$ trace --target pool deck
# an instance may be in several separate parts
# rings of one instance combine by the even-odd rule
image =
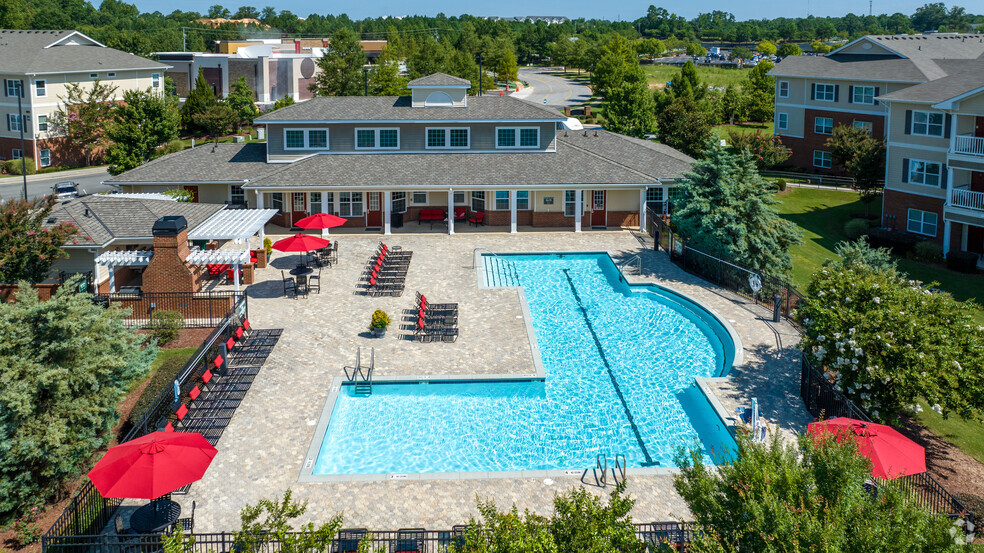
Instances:
[[[791,437],[811,420],[799,397],[798,333],[786,323],[772,323],[769,311],[680,270],[642,234],[628,231],[592,231],[579,234],[569,232],[504,233],[404,234],[387,237],[348,234],[339,236],[339,264],[322,272],[321,293],[298,299],[283,298],[280,270],[292,268],[298,257],[275,252],[270,266],[257,271],[257,283],[248,288],[250,320],[256,328],[283,328],[282,337],[217,445],[219,452],[204,478],[184,496],[175,496],[187,514],[195,501],[195,532],[238,530],[240,508],[264,498],[276,499],[288,488],[309,507],[301,522],[322,521],[344,512],[344,526],[384,530],[411,526],[445,530],[477,514],[476,498],[493,498],[502,509],[513,505],[543,514],[551,513],[553,496],[581,483],[581,476],[511,475],[505,478],[449,479],[319,482],[299,481],[334,379],[354,364],[357,346],[375,348],[377,375],[386,377],[532,375],[538,371],[518,289],[480,288],[476,270],[472,268],[475,248],[488,248],[496,252],[607,251],[617,263],[639,254],[643,260],[641,276],[635,266],[625,271],[632,283],[657,283],[699,301],[727,321],[741,338],[744,361],[725,378],[703,381],[727,414],[756,396],[769,427]],[[380,239],[414,253],[403,297],[372,298],[355,293],[362,269]],[[434,301],[459,303],[459,340],[455,343],[418,343],[401,337],[403,311],[413,308],[417,289]],[[688,519],[687,507],[673,489],[672,477],[664,468],[661,474],[629,475],[627,491],[637,500],[632,516],[638,522]],[[372,339],[367,332],[369,316],[376,307],[389,313],[394,322],[384,339]],[[590,484],[587,488],[600,494],[606,491]],[[427,451],[408,451],[408,455],[427,455]]]

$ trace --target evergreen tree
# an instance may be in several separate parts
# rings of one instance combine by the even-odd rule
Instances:
[[[883,140],[872,137],[867,129],[845,125],[838,125],[833,130],[832,135],[824,144],[830,149],[833,159],[845,168],[854,179],[852,187],[859,193],[861,201],[865,204],[865,214],[869,213],[871,204],[881,191],[881,181],[884,177],[886,158],[886,146]]]
[[[664,109],[660,110],[656,118],[657,126],[659,130],[658,138],[661,142],[697,158],[701,155],[711,136],[711,124],[708,114],[699,108],[698,104],[690,97],[684,96],[675,99]]]
[[[645,73],[639,66],[638,57],[635,50],[629,42],[621,35],[615,35],[609,42],[602,47],[600,57],[594,67],[591,77],[593,91],[603,97],[607,96],[608,91],[619,87],[626,83],[637,83],[646,81]]]
[[[637,137],[642,137],[656,130],[656,122],[653,99],[652,95],[644,83],[625,83],[609,91],[603,103],[604,116],[607,123],[606,128],[614,132]]]
[[[249,86],[245,75],[242,75],[233,85],[229,95],[226,97],[225,102],[238,116],[237,124],[237,129],[244,125],[251,125],[255,117],[259,115],[259,110],[256,106],[255,101],[255,93]]]
[[[750,121],[763,122],[773,121],[774,112],[775,90],[775,79],[767,74],[774,66],[770,61],[762,61],[751,70],[743,84],[743,89],[747,95],[747,101],[748,117]]]
[[[407,67],[410,79],[414,79],[438,72],[443,72],[447,64],[448,53],[443,43],[440,43],[429,36],[418,43],[416,48],[412,54],[407,58]]]
[[[201,67],[195,82],[195,86],[189,93],[184,103],[181,107],[180,111],[182,123],[186,129],[192,132],[201,132],[202,130],[195,122],[195,117],[200,114],[219,103],[218,99],[210,84],[206,80]]]
[[[518,67],[516,55],[511,51],[505,51],[500,58],[495,67],[496,77],[497,81],[514,82],[518,79]]]
[[[114,176],[134,168],[151,159],[158,147],[178,137],[180,122],[176,98],[153,94],[149,92],[126,91],[123,103],[115,108],[113,114],[113,121],[107,133],[110,143],[107,152],[107,161],[110,165],[109,172]]]
[[[672,80],[668,88],[675,98],[689,97],[697,101],[702,100],[706,95],[707,91],[707,87],[703,85],[697,73],[695,64],[689,60],[684,63],[678,76]]]
[[[363,94],[363,78],[362,69],[366,62],[365,53],[355,33],[347,28],[342,27],[332,35],[327,49],[317,64],[321,70],[309,88],[317,95],[324,96],[354,96]]]
[[[369,91],[370,95],[379,96],[405,96],[409,95],[409,90],[407,86],[409,79],[400,75],[398,61],[390,58],[388,54],[384,52],[379,58],[375,67],[369,74]]]
[[[779,202],[772,196],[772,189],[759,174],[748,152],[732,153],[713,141],[705,152],[705,158],[694,163],[691,173],[686,174],[683,187],[685,195],[678,200],[673,220],[682,236],[687,239],[690,246],[705,252],[741,262],[765,274],[784,276],[791,271],[790,246],[799,243],[801,235],[794,224],[780,217],[773,206]]]

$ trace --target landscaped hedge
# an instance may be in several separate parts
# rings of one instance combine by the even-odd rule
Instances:
[[[970,273],[976,272],[978,256],[972,252],[952,251],[947,255],[947,266],[951,269],[959,272]]]
[[[172,383],[181,371],[188,359],[183,356],[176,356],[165,359],[151,378],[148,384],[134,405],[128,420],[131,426],[136,425],[144,414],[151,406],[153,402],[165,387],[170,388]]]
[[[878,248],[880,247],[889,248],[893,254],[904,257],[914,249],[916,243],[920,242],[920,238],[902,231],[882,228],[873,228],[868,230],[864,233],[868,238],[868,242],[872,248]]]

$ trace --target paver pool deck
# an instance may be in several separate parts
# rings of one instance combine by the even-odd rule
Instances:
[[[798,395],[799,380],[798,333],[787,323],[772,323],[770,311],[680,270],[661,252],[653,252],[651,240],[642,233],[622,231],[500,233],[371,235],[339,234],[339,264],[322,271],[321,293],[298,299],[284,298],[280,270],[294,267],[298,256],[276,252],[269,267],[257,271],[257,283],[247,289],[250,320],[256,328],[283,328],[283,335],[217,445],[219,452],[203,479],[193,485],[187,495],[175,496],[187,514],[195,501],[195,532],[238,530],[240,508],[264,498],[275,499],[290,487],[297,499],[308,501],[308,510],[299,522],[322,521],[343,512],[345,526],[382,530],[409,527],[447,529],[477,514],[476,498],[491,498],[503,509],[512,505],[550,515],[554,494],[582,485],[580,476],[476,479],[298,482],[333,380],[355,363],[356,347],[375,347],[376,373],[381,376],[505,374],[527,374],[536,372],[519,293],[514,289],[480,289],[473,261],[475,247],[500,252],[607,251],[617,263],[639,254],[643,260],[641,275],[635,266],[624,270],[632,282],[652,282],[692,297],[728,321],[742,340],[744,359],[725,379],[713,379],[708,385],[727,413],[757,397],[769,427],[791,437],[811,420]],[[455,343],[419,343],[401,338],[402,311],[413,308],[418,289],[434,302],[459,302],[459,340]],[[388,245],[414,251],[404,296],[375,298],[356,294],[363,267],[382,237]],[[687,507],[673,489],[671,474],[628,476],[627,491],[637,501],[631,516],[638,522],[689,519]],[[394,322],[384,339],[372,339],[366,332],[370,315],[377,307],[389,313]],[[608,493],[592,485],[586,488],[597,493]]]

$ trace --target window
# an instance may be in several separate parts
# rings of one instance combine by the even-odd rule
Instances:
[[[855,120],[852,124],[853,128],[864,129],[870,137],[873,132],[873,123],[864,121],[859,121]]]
[[[381,193],[374,192],[370,192],[367,196],[368,204],[368,211],[376,212],[380,211]]]
[[[832,158],[830,152],[822,151],[813,151],[813,166],[823,168],[831,168],[832,164]]]
[[[601,210],[605,208],[605,192],[602,190],[596,190],[592,192],[592,209],[597,210]]]
[[[324,150],[328,149],[328,129],[285,129],[284,134],[284,149],[315,149]]]
[[[18,114],[8,114],[8,130],[13,131],[21,131],[21,116]]]
[[[485,211],[485,191],[472,191],[471,194],[471,207],[472,211]]]
[[[875,88],[871,86],[853,86],[852,103],[861,104],[874,104]]]
[[[426,128],[426,148],[469,148],[469,129],[465,128]]]
[[[577,191],[571,190],[565,190],[565,201],[564,210],[565,216],[572,217],[576,214],[576,203],[577,197],[576,195]],[[583,198],[583,192],[582,194],[582,200]],[[583,201],[582,204],[583,207]]]
[[[399,129],[366,129],[356,129],[356,149],[399,149]]]
[[[833,124],[833,119],[825,117],[815,117],[815,123],[814,132],[817,134],[821,134],[828,135],[832,134]]]
[[[392,194],[392,203],[391,207],[393,213],[405,213],[407,210],[407,201],[406,192],[400,191],[393,191]]]
[[[12,159],[21,159],[23,155],[21,149],[13,149],[12,152]]]
[[[673,187],[668,189],[668,196],[669,200],[678,200],[686,195],[686,189],[682,187]]]
[[[788,127],[788,113],[777,113],[777,128],[780,130],[786,130]]]
[[[339,192],[339,216],[344,217],[359,217],[363,215],[363,200],[361,192]]]
[[[5,79],[6,91],[6,96],[11,97],[17,97],[20,93],[20,85],[21,81],[14,79]]]
[[[89,78],[93,79],[97,79],[98,77],[98,73],[90,73]]]
[[[160,82],[161,78],[160,80],[161,75],[159,73],[155,73],[151,75],[152,79],[152,88],[159,88],[161,83]]]
[[[292,211],[306,211],[306,196],[304,192],[293,192],[292,195]]]
[[[784,97],[784,98],[789,96],[789,81],[779,81],[778,86],[778,93],[779,97]]]
[[[456,205],[467,205],[465,193],[461,191],[456,191],[458,192],[453,192],[453,203]]]
[[[832,102],[836,101],[836,85],[830,84],[822,84],[818,83],[814,85],[814,99],[818,101],[827,101]]]
[[[517,210],[529,210],[530,206],[529,191],[515,191],[516,197]]]
[[[310,214],[322,213],[322,197],[321,192],[310,192]]]
[[[37,115],[38,129],[39,132],[48,132],[48,115]]]
[[[935,212],[925,211],[911,208],[908,210],[907,225],[907,230],[910,232],[935,237],[937,234],[937,225],[938,217]]]
[[[658,201],[663,201],[663,188],[656,188],[648,188],[646,192],[646,202]]]
[[[326,213],[330,213],[334,212],[334,192],[322,192],[325,209],[324,212]]]
[[[495,191],[495,210],[510,210],[509,195],[509,191]]]
[[[41,149],[39,152],[40,167],[47,167],[51,165],[50,149]]]
[[[271,193],[271,207],[279,211],[283,210],[283,193]]]
[[[411,203],[414,205],[428,205],[428,197],[427,192],[416,191],[412,192],[411,199]]]
[[[230,204],[246,204],[245,193],[242,188],[242,185],[231,185],[230,190]]]
[[[512,128],[500,127],[496,129],[496,144],[497,148],[539,148],[539,128],[534,127]]]
[[[944,132],[944,115],[941,113],[936,113],[921,111],[912,111],[911,134],[917,135],[943,137]]]
[[[36,80],[35,83],[36,96],[41,97],[46,97],[46,80]]]
[[[942,165],[939,163],[920,160],[909,160],[908,171],[908,183],[940,187],[942,182]]]

